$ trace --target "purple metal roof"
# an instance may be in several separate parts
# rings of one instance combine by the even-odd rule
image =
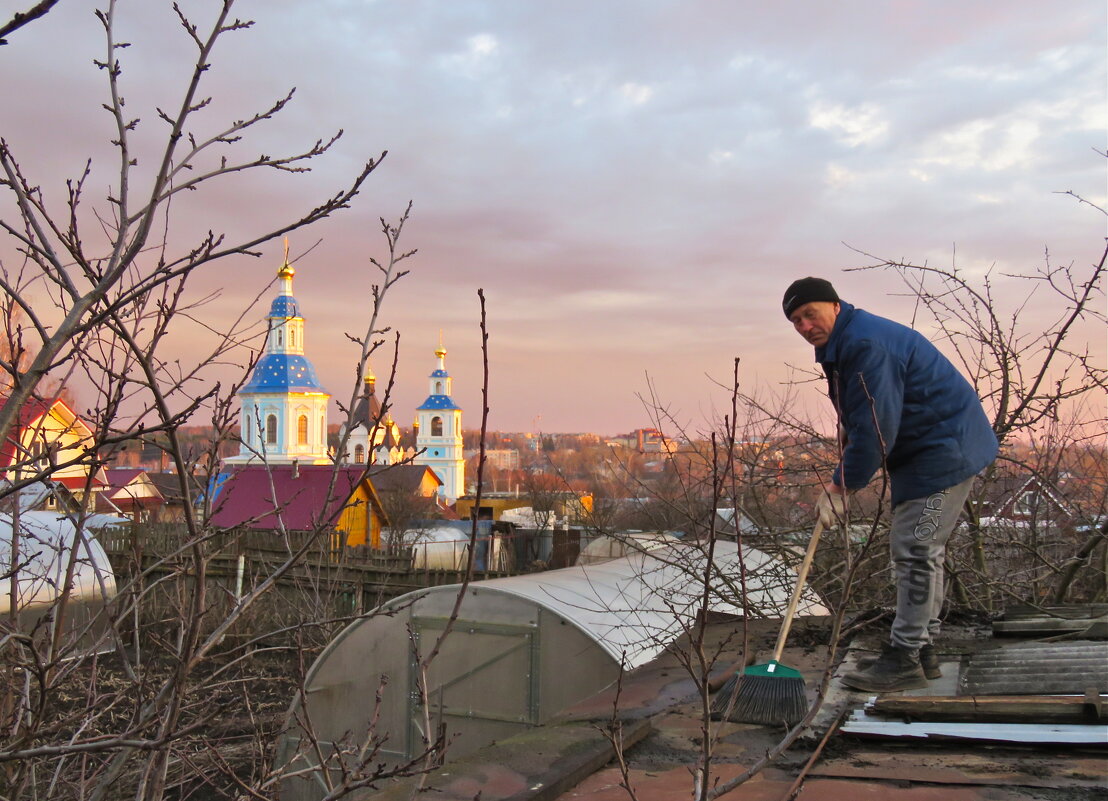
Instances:
[[[246,465],[231,472],[219,485],[214,494],[210,521],[213,525],[224,528],[243,526],[256,529],[276,529],[283,525],[287,530],[306,531],[335,523],[358,486],[365,470],[358,466],[307,465]]]

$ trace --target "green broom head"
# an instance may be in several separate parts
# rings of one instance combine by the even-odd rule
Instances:
[[[717,697],[713,706],[713,719],[742,723],[791,726],[803,719],[808,710],[804,679],[800,672],[775,661],[764,664],[751,666],[745,670],[726,698]]]
[[[799,679],[803,681],[803,677],[800,672],[781,663],[776,661],[771,661],[767,663],[749,666],[744,672],[744,676],[753,677],[775,678],[786,679]]]

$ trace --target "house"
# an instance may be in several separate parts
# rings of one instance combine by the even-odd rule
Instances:
[[[69,515],[76,515],[80,510],[81,505],[65,485],[47,480],[34,482],[13,489],[13,482],[6,479],[0,479],[0,514],[15,514],[18,509],[19,513],[26,511],[43,511]]]
[[[139,468],[111,468],[104,471],[106,486],[100,493],[97,511],[105,511],[122,514],[135,522],[144,522],[156,516],[156,510],[165,505],[165,500],[158,488],[146,471]],[[105,502],[110,502],[112,509],[98,507],[106,506]]]
[[[1056,484],[1037,474],[1032,473],[1001,476],[987,488],[987,496],[982,502],[981,521],[982,527],[1001,526],[1025,529],[1034,527],[1043,530],[1063,531],[1072,528],[1078,515],[1061,490]]]
[[[443,483],[436,472],[428,465],[405,464],[395,464],[388,466],[375,466],[370,471],[370,477],[378,493],[402,492],[428,498],[437,496]]]
[[[186,519],[184,510],[187,505],[196,506],[203,496],[203,486],[198,476],[186,475],[185,480],[188,491],[187,497],[183,492],[181,478],[178,473],[154,472],[146,474],[164,500],[163,504],[151,510],[152,514],[151,519],[156,522],[182,522]]]
[[[213,481],[209,524],[226,529],[242,527],[257,530],[313,532],[330,530],[344,535],[342,542],[348,546],[368,545],[375,548],[380,547],[380,532],[387,519],[376,490],[362,467],[338,465],[269,465],[253,464],[234,467],[218,475]]]
[[[18,482],[37,476],[64,485],[78,502],[83,502],[89,493],[94,506],[96,495],[106,488],[107,483],[102,469],[94,470],[88,456],[94,445],[92,431],[63,400],[44,401],[33,398],[22,406],[16,426],[5,440],[0,443],[0,478]]]

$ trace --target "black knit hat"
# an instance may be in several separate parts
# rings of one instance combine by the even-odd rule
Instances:
[[[806,277],[795,281],[789,286],[784,295],[782,305],[784,313],[787,319],[798,308],[807,303],[820,301],[829,302],[840,302],[840,299],[831,283],[824,279],[813,277]]]

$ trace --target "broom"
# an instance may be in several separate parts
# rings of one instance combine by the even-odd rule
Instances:
[[[800,672],[779,662],[800,597],[823,530],[822,524],[817,522],[797,574],[797,578],[770,662],[749,667],[741,675],[737,672],[724,684],[711,707],[712,718],[738,722],[773,725],[782,723],[791,726],[803,719],[808,709],[804,679]]]

